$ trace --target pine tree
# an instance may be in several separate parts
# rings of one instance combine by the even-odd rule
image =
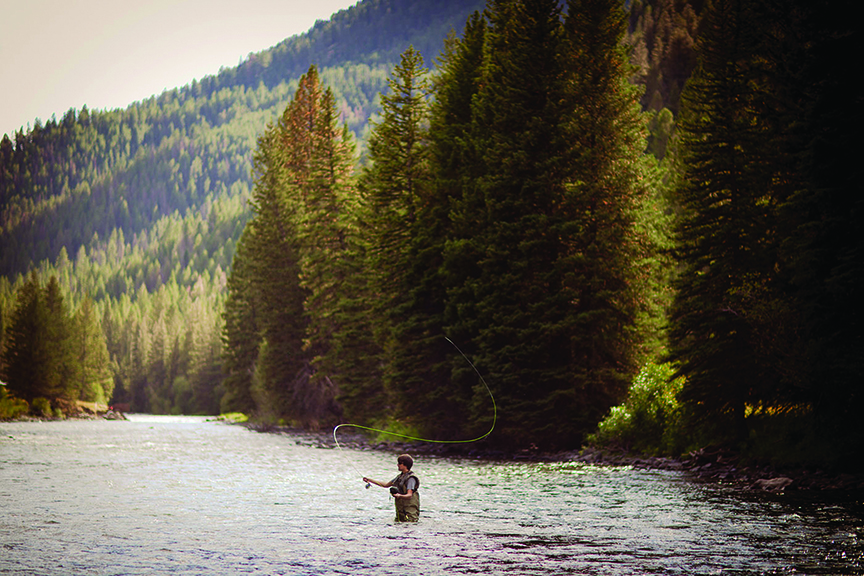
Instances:
[[[562,275],[555,265],[563,248],[559,237],[550,233],[556,219],[557,208],[565,192],[568,157],[567,141],[562,121],[565,84],[560,52],[563,41],[560,9],[556,2],[493,2],[489,4],[479,91],[473,100],[470,154],[476,150],[477,159],[466,173],[467,183],[453,210],[454,238],[447,249],[450,275],[460,283],[450,290],[451,334],[471,344],[465,346],[489,381],[500,407],[498,440],[504,442],[571,442],[557,434],[560,420],[571,416],[566,410],[555,412],[555,392],[568,389],[566,339],[556,331],[568,306],[560,301]],[[492,415],[484,389],[475,384],[474,418],[487,423]],[[464,371],[455,378],[475,378]]]
[[[678,231],[678,253],[682,269],[676,283],[678,291],[671,313],[670,359],[678,363],[678,374],[688,377],[682,395],[694,416],[717,435],[743,438],[747,431],[746,408],[775,398],[780,385],[777,374],[759,353],[757,315],[775,299],[777,262],[776,205],[783,197],[788,176],[778,171],[776,152],[776,124],[767,109],[771,98],[759,63],[766,53],[760,38],[762,23],[756,4],[737,0],[716,0],[707,11],[701,40],[699,64],[684,93],[681,125],[681,173],[677,194],[684,211]]]
[[[284,417],[313,426],[323,418],[333,419],[335,387],[325,367],[339,312],[341,282],[348,277],[345,256],[352,204],[357,203],[350,179],[355,149],[346,129],[339,129],[332,91],[322,88],[314,65],[299,81],[298,89],[282,116],[260,139],[255,159],[256,183],[252,201],[254,215],[243,235],[246,248],[240,254],[235,289],[249,293],[230,296],[231,327],[225,336],[243,347],[244,354],[228,367],[235,373],[237,392],[242,392],[248,380],[236,370],[253,370],[253,391],[259,413],[272,418]],[[239,323],[253,314],[258,327],[257,358],[246,347],[254,336],[240,329]]]
[[[249,236],[254,233],[252,227],[248,227],[244,232],[237,246],[226,288],[228,293],[223,314],[223,329],[222,336],[224,368],[226,375],[224,382],[225,392],[220,401],[220,411],[225,412],[241,412],[249,415],[256,411],[256,405],[252,390],[261,337],[256,310],[257,298],[247,241]]]
[[[299,286],[299,251],[292,214],[293,208],[287,201],[283,188],[285,175],[292,159],[284,157],[285,119],[284,115],[278,124],[270,128],[260,139],[255,159],[256,183],[251,202],[254,215],[246,226],[251,232],[247,237],[250,270],[253,284],[251,294],[255,299],[254,309],[260,332],[261,343],[255,368],[258,375],[256,406],[260,415],[274,419],[286,415],[299,418],[299,413],[293,409],[293,393],[307,363],[301,350],[306,324],[303,312],[304,291]]]
[[[333,339],[340,328],[344,286],[352,267],[349,257],[350,237],[353,233],[353,214],[357,201],[357,192],[351,177],[355,158],[355,148],[349,132],[339,126],[332,90],[320,88],[315,102],[309,111],[309,125],[312,148],[308,166],[307,182],[288,192],[300,202],[300,224],[298,228],[301,251],[301,285],[307,292],[304,309],[308,322],[304,343],[304,352],[308,355],[311,369],[310,381],[303,395],[303,403],[307,412],[321,416],[333,409],[332,403],[336,388],[332,378],[337,361],[332,350]]]
[[[49,398],[61,398],[68,401],[77,401],[78,385],[77,377],[82,369],[73,350],[73,334],[71,318],[68,312],[66,303],[56,276],[52,275],[49,280],[44,290],[44,300],[47,313],[45,331],[46,337],[42,360],[45,368],[47,380],[47,394]]]
[[[389,91],[382,95],[382,120],[374,127],[369,143],[369,164],[361,177],[360,188],[363,193],[370,290],[374,295],[375,333],[384,348],[382,376],[390,409],[386,417],[397,418],[428,435],[437,435],[443,429],[452,429],[453,406],[459,404],[448,394],[449,371],[440,353],[446,344],[442,330],[444,293],[438,275],[443,238],[441,216],[446,216],[446,208],[435,195],[430,169],[428,128],[429,120],[428,100],[430,85],[421,55],[410,46],[402,55],[389,80]]]
[[[75,360],[80,368],[78,376],[77,391],[77,399],[105,404],[111,400],[114,386],[114,381],[104,333],[92,300],[86,298],[81,302],[73,319],[73,339]]]
[[[421,213],[424,221],[417,227],[427,246],[425,272],[417,299],[426,304],[437,327],[473,358],[476,350],[464,319],[473,299],[472,284],[468,281],[478,275],[477,266],[482,250],[479,234],[485,211],[482,198],[476,191],[478,179],[483,173],[482,148],[475,134],[481,128],[474,120],[474,101],[482,86],[488,24],[486,18],[476,12],[467,20],[461,37],[451,35],[445,42],[445,50],[439,58],[433,80],[434,98],[430,106],[430,158],[434,179],[430,197]],[[438,406],[436,423],[440,432],[463,437],[477,433],[488,421],[489,411],[488,397],[476,374],[451,345],[439,338],[425,342],[427,349],[435,354],[435,370],[442,384],[428,387],[429,404]],[[475,424],[474,399],[478,400],[477,412],[484,419]]]
[[[570,302],[567,318],[562,320],[562,330],[567,336],[567,348],[560,353],[569,355],[570,374],[576,394],[569,397],[573,407],[572,427],[584,433],[591,429],[610,407],[621,400],[644,355],[645,323],[655,296],[652,292],[659,270],[651,262],[658,248],[651,244],[643,227],[650,180],[650,165],[643,153],[646,131],[639,104],[640,91],[630,84],[631,68],[623,42],[627,15],[616,0],[570,0],[565,23],[566,42],[563,55],[567,70],[566,118],[572,146],[567,189],[557,212],[559,218],[553,230],[567,244],[555,267],[566,271],[562,286],[561,302]]]
[[[53,393],[48,377],[48,365],[45,361],[45,350],[48,345],[46,328],[48,315],[41,287],[36,273],[32,271],[18,291],[15,307],[6,331],[6,345],[2,351],[4,371],[3,380],[7,383],[9,390],[21,398],[30,401],[37,397],[48,397]]]
[[[285,152],[288,162],[284,191],[289,203],[294,206],[300,285],[304,291],[303,312],[306,323],[302,349],[306,363],[302,380],[294,390],[294,402],[312,425],[323,419],[333,419],[336,411],[333,399],[337,393],[333,370],[339,362],[332,347],[334,335],[340,330],[342,298],[341,289],[351,269],[348,250],[352,227],[353,208],[357,203],[356,190],[351,177],[355,158],[355,147],[347,129],[339,126],[333,92],[320,84],[317,70],[313,65],[301,80],[295,99],[287,107],[285,117]]]

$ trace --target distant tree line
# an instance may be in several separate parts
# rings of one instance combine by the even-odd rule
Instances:
[[[8,380],[9,391],[31,403],[38,398],[47,403],[48,399],[61,399],[71,402],[81,400],[105,404],[112,396],[114,386],[113,373],[104,336],[96,309],[89,298],[83,299],[75,311],[70,311],[56,277],[52,276],[44,287],[35,272],[30,274],[18,292],[17,302],[6,329],[2,356],[3,376]]]
[[[106,359],[111,385],[101,402],[129,403],[136,411],[162,413],[218,413],[221,394],[221,317],[228,269],[240,231],[236,222],[244,220],[245,202],[241,196],[203,204],[202,211],[161,218],[153,229],[129,240],[117,229],[105,241],[94,236],[88,248],[82,247],[71,261],[63,250],[53,266],[44,261],[40,267],[12,282],[0,277],[0,378],[22,399],[38,398],[93,401],[74,378],[60,377],[59,384],[46,387],[26,369],[24,350],[32,348],[30,360],[42,366],[54,365],[40,354],[53,354],[63,346],[53,339],[45,340],[37,334],[56,334],[38,327],[62,322],[63,314],[33,315],[35,287],[45,283],[69,309],[85,307],[92,330],[98,332],[108,353]],[[81,341],[76,332],[72,341]],[[42,323],[34,327],[34,317]]]

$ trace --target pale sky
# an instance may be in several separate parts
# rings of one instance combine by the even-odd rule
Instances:
[[[327,20],[332,14],[355,4],[358,0],[0,0],[0,137],[31,125],[37,117],[44,123],[54,114],[59,121],[69,108],[109,109],[120,108],[219,71],[220,67],[234,67],[249,54],[269,48],[286,38],[307,31],[318,19]]]

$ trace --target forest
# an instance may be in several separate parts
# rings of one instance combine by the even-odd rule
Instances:
[[[862,241],[853,224],[863,205],[850,169],[861,100],[842,61],[857,43],[847,1],[644,0],[492,0],[474,5],[458,2],[407,3],[368,0],[220,74],[116,111],[73,111],[0,141],[0,373],[3,410],[55,413],[73,399],[130,404],[135,411],[162,413],[244,412],[261,421],[316,429],[347,421],[439,439],[468,438],[489,429],[493,416],[487,391],[460,351],[470,358],[495,395],[498,423],[487,444],[510,449],[569,450],[590,442],[651,453],[676,455],[709,444],[730,446],[757,459],[847,466],[862,449],[860,377],[864,352],[861,335]]]

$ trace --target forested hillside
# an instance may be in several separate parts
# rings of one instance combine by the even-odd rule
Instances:
[[[22,286],[27,271],[36,267],[43,286],[57,274],[68,306],[75,310],[86,296],[92,298],[102,319],[117,378],[115,401],[131,401],[141,411],[218,411],[220,393],[213,391],[221,380],[221,314],[225,277],[250,210],[247,205],[253,181],[252,159],[257,139],[269,123],[279,116],[311,61],[320,64],[322,79],[333,88],[341,118],[362,142],[386,81],[387,71],[410,43],[432,58],[440,52],[447,32],[459,28],[472,10],[482,7],[482,2],[396,2],[368,0],[315,25],[308,33],[288,39],[268,50],[250,56],[238,66],[117,111],[71,110],[61,118],[35,123],[32,131],[3,136],[0,146],[0,338],[4,338],[14,310],[14,291]],[[189,314],[194,307],[207,317],[191,326]]]
[[[74,399],[112,398],[145,412],[244,411],[264,421],[318,427],[351,420],[438,438],[466,438],[488,429],[493,415],[485,387],[444,336],[452,337],[486,376],[498,404],[497,430],[488,441],[509,447],[571,448],[587,439],[671,455],[710,443],[732,445],[754,456],[800,462],[827,461],[862,450],[860,378],[864,344],[858,328],[863,277],[861,236],[853,231],[863,204],[850,169],[862,102],[839,63],[861,36],[850,23],[834,19],[852,5],[845,0],[824,3],[727,0],[637,0],[625,6],[618,0],[490,0],[485,3],[366,1],[213,77],[114,112],[76,111],[0,141],[0,326],[3,340],[0,371],[14,394],[44,408],[40,397]]]

